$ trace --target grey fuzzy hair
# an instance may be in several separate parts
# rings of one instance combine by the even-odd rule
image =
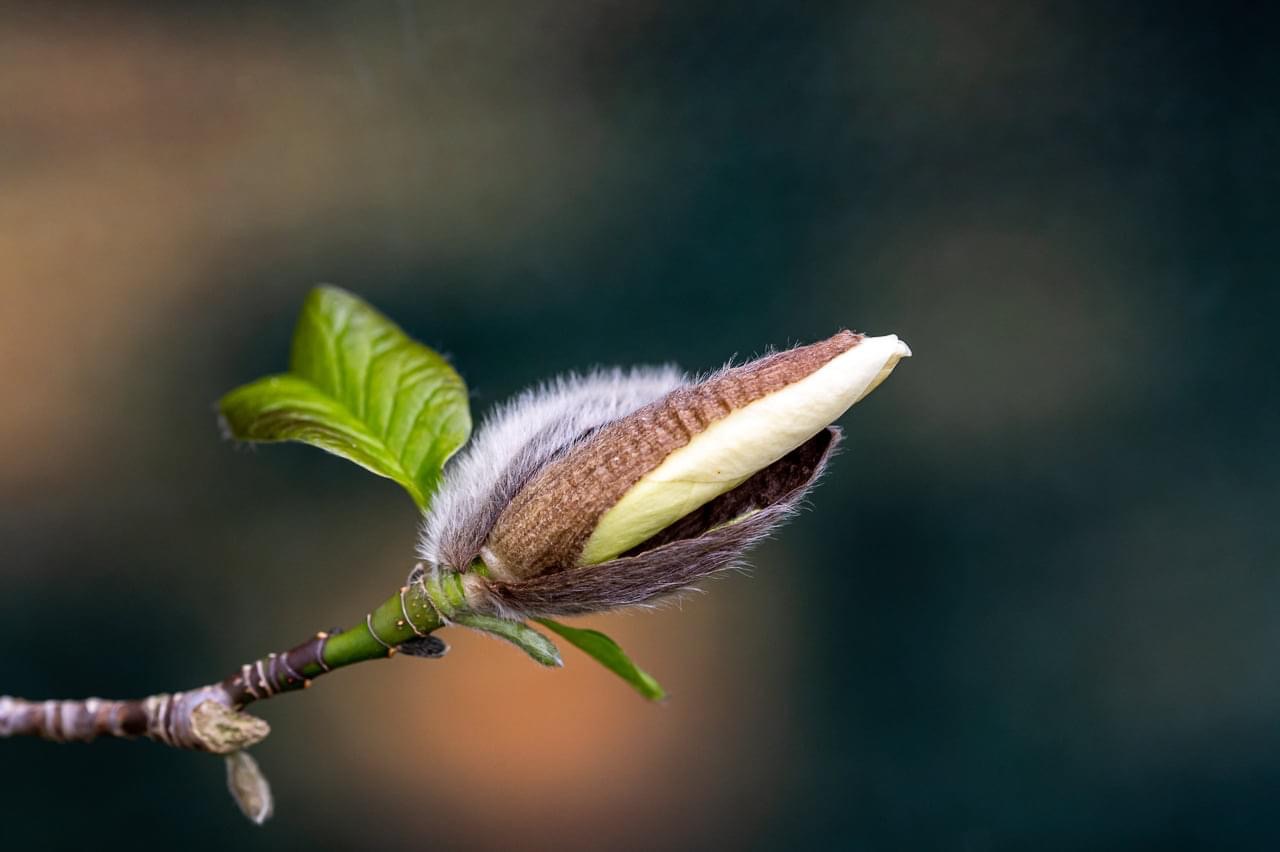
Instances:
[[[690,538],[676,541],[634,556],[621,558],[587,568],[558,572],[515,583],[486,583],[487,598],[482,608],[509,618],[536,616],[573,616],[650,604],[655,600],[693,590],[694,584],[718,573],[742,567],[743,552],[767,537],[780,525],[797,512],[799,499],[783,501],[756,512],[739,522]]]
[[[686,378],[675,366],[597,369],[584,375],[570,373],[523,392],[490,413],[466,449],[450,461],[423,524],[418,555],[431,564],[464,572],[479,554],[501,511],[536,472],[604,424],[629,414],[686,383]]]
[[[482,608],[506,617],[577,615],[647,604],[658,599],[690,590],[695,582],[741,566],[744,552],[767,537],[801,509],[806,496],[822,475],[840,439],[839,429],[828,427],[788,457],[799,461],[792,470],[781,473],[787,489],[770,503],[732,523],[725,524],[639,552],[585,568],[552,573],[514,583],[485,583],[472,587]],[[717,499],[732,504],[734,492]],[[746,483],[743,496],[749,498],[753,483]]]

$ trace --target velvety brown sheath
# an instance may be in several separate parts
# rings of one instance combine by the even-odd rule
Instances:
[[[586,542],[604,514],[643,477],[713,423],[732,412],[803,379],[862,341],[861,334],[843,331],[826,340],[768,356],[745,365],[720,371],[701,383],[683,387],[621,419],[607,424],[537,472],[501,513],[488,538],[482,555],[495,577],[509,583],[574,569]]]
[[[647,603],[683,590],[713,573],[735,567],[744,551],[762,539],[796,511],[807,492],[821,474],[841,436],[837,428],[829,427],[783,458],[617,559],[573,570],[554,571],[524,580],[504,582],[469,576],[469,601],[479,610],[511,615],[576,615]]]

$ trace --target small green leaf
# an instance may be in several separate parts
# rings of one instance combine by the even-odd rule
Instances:
[[[571,643],[625,680],[646,699],[660,702],[667,694],[654,678],[638,667],[610,637],[596,630],[571,627],[547,618],[536,618],[538,622]]]
[[[326,286],[313,289],[305,302],[292,342],[290,373],[264,378],[229,392],[219,404],[230,435],[244,441],[301,441],[340,456],[401,484],[424,510],[437,485],[444,462],[470,437],[471,423],[466,388],[461,378],[441,355],[409,338],[397,326],[359,298],[340,289]]]
[[[558,650],[553,642],[523,622],[472,612],[457,612],[452,618],[457,623],[492,635],[505,640],[517,646],[537,662],[547,667],[562,667],[563,663]]]

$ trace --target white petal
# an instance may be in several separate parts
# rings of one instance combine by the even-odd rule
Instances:
[[[640,543],[697,508],[733,488],[817,434],[883,381],[910,349],[895,335],[867,338],[805,378],[734,411],[695,436],[689,444],[668,456],[657,468],[638,481],[601,519],[585,547],[579,563],[586,566],[610,559]]]

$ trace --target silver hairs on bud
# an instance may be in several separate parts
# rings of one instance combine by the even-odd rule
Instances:
[[[533,475],[596,428],[631,413],[686,383],[684,377],[674,366],[645,368],[600,370],[583,375],[568,375],[524,392],[489,415],[465,451],[450,462],[424,523],[418,554],[429,563],[463,572],[474,562],[500,513]]]
[[[771,354],[690,383],[671,369],[602,372],[559,380],[522,395],[490,417],[467,452],[446,468],[443,485],[425,522],[420,556],[438,571],[451,574],[471,613],[509,618],[586,613],[642,604],[685,589],[706,576],[737,565],[743,553],[793,513],[823,471],[840,437],[832,422],[880,383],[910,351],[894,334],[872,338],[843,329],[825,340]]]
[[[511,617],[576,615],[640,605],[690,589],[694,584],[714,574],[740,567],[743,554],[798,511],[806,495],[821,475],[840,439],[840,431],[832,426],[752,478],[621,557],[581,569],[559,571],[516,582],[488,581],[469,575],[468,599],[475,608]]]

